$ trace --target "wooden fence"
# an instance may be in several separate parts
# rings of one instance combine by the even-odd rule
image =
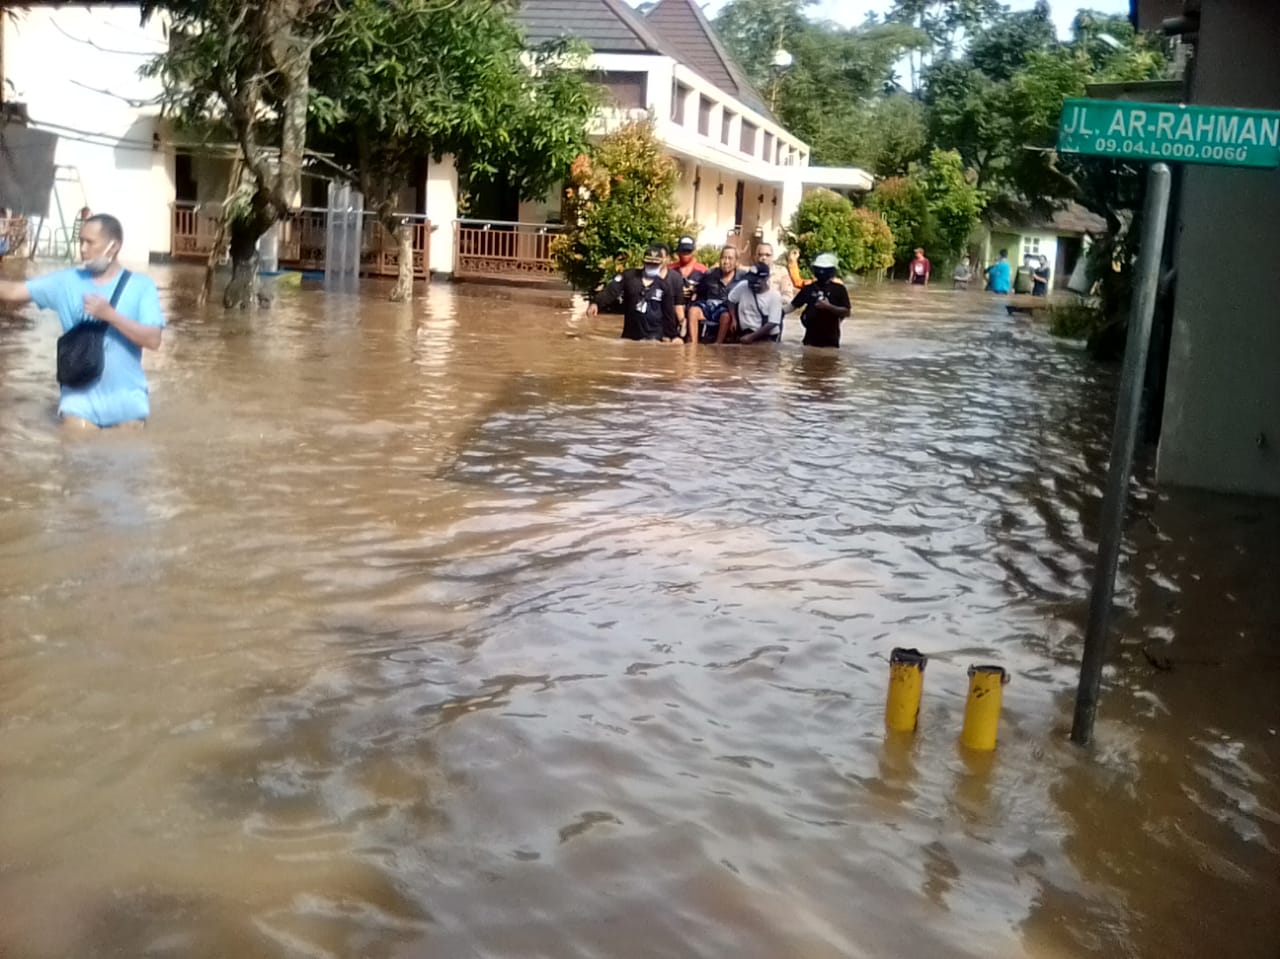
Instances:
[[[492,278],[541,282],[556,280],[557,272],[551,257],[550,244],[563,228],[557,225],[538,224],[502,221],[456,220],[454,224],[455,252],[455,276],[462,278]]]
[[[327,209],[303,208],[292,212],[280,225],[279,262],[282,267],[306,270],[324,270],[327,241]],[[193,204],[178,203],[173,206],[171,253],[175,259],[206,260],[213,247],[220,217],[210,212],[203,212]],[[399,248],[395,237],[385,229],[372,213],[365,212],[362,226],[361,273],[367,276],[397,276],[399,263]],[[421,280],[428,277],[430,225],[424,216],[414,215],[407,218],[412,219],[414,275]],[[216,205],[205,209],[218,210]]]

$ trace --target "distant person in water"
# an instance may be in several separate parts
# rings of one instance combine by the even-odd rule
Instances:
[[[971,265],[970,257],[966,255],[955,268],[953,275],[953,289],[967,289],[973,277],[973,271]]]
[[[991,293],[1005,295],[1010,292],[1012,278],[1007,249],[1000,249],[997,262],[988,267],[986,272],[987,288]]]
[[[909,277],[908,282],[912,285],[927,286],[931,275],[931,264],[926,256],[923,248],[915,248],[914,257],[909,265]]]
[[[1040,255],[1037,263],[1033,266],[1032,279],[1033,283],[1032,290],[1032,296],[1047,296],[1050,277],[1050,273],[1047,256]]]
[[[91,382],[75,386],[62,385],[58,413],[66,426],[91,429],[143,424],[150,415],[148,386],[141,362],[143,349],[159,350],[165,321],[154,281],[123,269],[117,260],[125,237],[119,220],[107,214],[90,215],[82,224],[79,241],[82,267],[65,269],[24,281],[0,281],[0,300],[16,304],[34,302],[38,307],[57,312],[64,335],[83,322],[97,321],[104,325],[101,374]]]

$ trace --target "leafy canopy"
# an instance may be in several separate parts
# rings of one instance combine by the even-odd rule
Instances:
[[[567,43],[546,45],[526,54],[523,34],[512,17],[513,3],[490,0],[348,0],[334,19],[333,29],[314,54],[312,112],[314,140],[349,170],[373,205],[389,212],[420,157],[453,154],[473,181],[501,178],[526,199],[543,195],[585,145],[587,126],[597,103],[596,89],[582,74],[584,49]]]

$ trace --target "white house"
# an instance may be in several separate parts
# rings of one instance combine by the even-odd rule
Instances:
[[[150,253],[169,253],[173,187],[173,153],[166,143],[156,104],[159,83],[139,77],[139,67],[167,45],[162,24],[154,21],[142,27],[138,5],[75,5],[8,7],[0,20],[0,49],[4,102],[25,105],[26,123],[11,121],[0,133],[17,142],[24,140],[19,126],[56,136],[53,190],[36,188],[41,172],[12,153],[3,188],[0,204],[29,215],[29,241],[38,243],[41,253],[62,253],[77,212],[86,205],[93,212],[108,212],[120,218],[126,234],[124,259],[145,264]]]
[[[77,210],[83,207],[120,216],[126,231],[126,259],[207,254],[213,240],[213,220],[225,195],[233,147],[188,149],[173,140],[158,114],[159,83],[139,77],[139,68],[167,44],[162,17],[142,26],[137,4],[61,5],[17,9],[11,19],[0,18],[4,101],[25,104],[27,129],[56,135],[56,181],[47,198],[15,197],[13,179],[0,176],[0,203],[40,218],[39,252],[62,254]],[[809,147],[782,126],[724,49],[695,0],[662,0],[644,16],[620,0],[524,0],[518,13],[531,43],[573,34],[592,48],[588,66],[610,96],[593,129],[599,135],[645,113],[654,115],[657,134],[679,165],[681,211],[698,223],[700,242],[775,240],[807,189],[823,185],[846,190],[869,190],[873,179],[862,170],[811,166]],[[560,188],[541,202],[524,203],[499,195],[473,197],[468,220],[459,220],[458,176],[453,163],[423,160],[417,179],[402,193],[402,210],[431,224],[429,243],[424,222],[416,242],[416,271],[544,278],[552,272],[546,248],[560,221]],[[302,266],[323,263],[324,180],[304,180],[303,209],[285,226],[280,261]],[[365,268],[373,272],[393,268],[382,248],[364,250]]]
[[[592,47],[588,68],[597,73],[612,102],[599,119],[596,132],[604,132],[651,112],[655,118],[657,135],[678,163],[681,175],[678,198],[682,211],[700,225],[699,242],[718,244],[734,234],[749,242],[754,235],[773,241],[796,209],[805,190],[818,186],[867,191],[874,181],[866,171],[850,168],[818,168],[810,165],[810,147],[782,126],[720,41],[696,0],[661,0],[643,16],[621,0],[524,0],[519,15],[531,43],[573,35]],[[521,204],[519,219],[537,221],[558,209],[558,197],[553,206]]]

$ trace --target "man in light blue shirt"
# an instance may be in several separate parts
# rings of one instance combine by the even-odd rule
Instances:
[[[1000,249],[999,254],[999,260],[987,269],[988,290],[993,293],[1000,294],[1009,294],[1011,286],[1011,269],[1008,259],[1007,249]]]
[[[117,218],[101,213],[83,221],[79,247],[83,265],[24,281],[0,281],[0,300],[15,303],[29,302],[58,313],[64,333],[86,319],[98,319],[108,324],[103,339],[103,372],[97,380],[81,389],[62,385],[59,413],[65,425],[84,428],[106,428],[125,424],[142,425],[150,414],[148,387],[141,363],[142,349],[159,350],[165,320],[154,282],[145,276],[125,273],[118,260],[124,232]],[[112,305],[111,298],[123,281],[116,304]]]

